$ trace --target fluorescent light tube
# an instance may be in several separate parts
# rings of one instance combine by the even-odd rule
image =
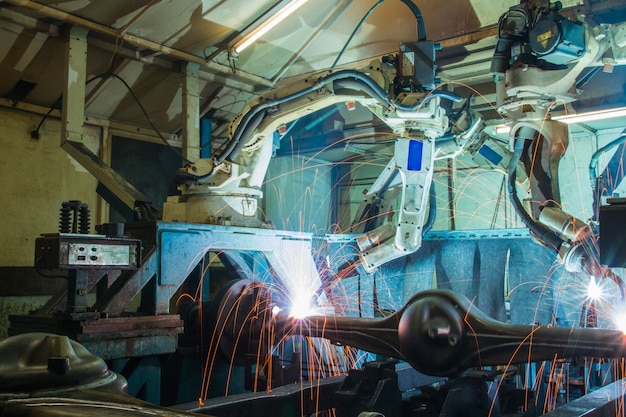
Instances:
[[[612,109],[588,112],[577,114],[570,114],[555,116],[552,117],[552,120],[556,120],[568,124],[581,123],[602,120],[626,116],[626,107],[622,107],[618,108]]]
[[[235,45],[234,49],[236,53],[239,53],[249,46],[286,18],[292,13],[304,4],[308,0],[294,0],[287,5],[260,25],[248,35],[242,39],[239,43]]]

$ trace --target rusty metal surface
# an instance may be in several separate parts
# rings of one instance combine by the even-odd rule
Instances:
[[[95,311],[104,311],[111,315],[118,315],[122,313],[128,305],[141,291],[152,277],[156,274],[158,265],[158,253],[154,247],[144,258],[142,263],[138,270],[124,274],[114,282],[96,302],[93,307]]]
[[[11,326],[9,330],[9,335],[36,332],[46,332],[64,335],[82,343],[94,354],[106,360],[127,357],[154,355],[174,352],[177,348],[178,334],[183,333],[183,323],[178,315],[148,316],[91,319],[75,320],[51,316],[10,316]]]
[[[335,392],[341,385],[346,377],[342,375],[278,387],[269,392],[239,394],[207,400],[200,406],[196,403],[179,405],[175,408],[204,415],[225,416],[249,416],[266,417],[281,415],[310,415],[321,410],[326,410],[334,407],[335,397]]]

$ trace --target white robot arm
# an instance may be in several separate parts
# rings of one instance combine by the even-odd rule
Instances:
[[[261,222],[257,216],[257,200],[262,197],[261,187],[273,152],[272,144],[274,132],[283,132],[288,123],[336,103],[361,103],[388,125],[397,137],[394,156],[367,194],[353,225],[353,231],[364,234],[358,241],[361,251],[361,263],[368,272],[386,262],[415,251],[420,247],[423,226],[432,176],[435,151],[434,141],[448,130],[448,118],[441,104],[441,99],[457,101],[461,99],[449,93],[434,91],[434,57],[435,45],[429,41],[421,41],[404,46],[397,59],[410,61],[414,67],[408,72],[406,64],[393,66],[381,61],[374,61],[364,69],[328,71],[301,78],[274,90],[250,103],[229,127],[229,140],[225,148],[212,159],[201,160],[184,168],[179,175],[181,195],[169,198],[164,207],[163,220],[205,223],[220,223],[221,219],[228,219],[228,224],[260,228]],[[375,216],[374,211],[380,213],[389,211],[392,203],[397,201],[400,207],[397,221],[389,224],[387,216]],[[417,51],[432,58],[423,62],[419,61]]]
[[[509,195],[516,210],[535,238],[548,247],[555,249],[566,266],[572,270],[596,269],[594,276],[599,276],[601,267],[588,261],[596,257],[585,252],[596,246],[588,241],[591,237],[589,226],[561,210],[558,171],[558,164],[568,145],[568,125],[550,119],[550,110],[557,104],[569,103],[577,99],[586,78],[581,76],[588,67],[609,67],[626,63],[626,24],[590,26],[581,20],[570,20],[562,15],[560,2],[551,3],[547,0],[525,0],[501,16],[499,23],[499,35],[491,69],[495,77],[498,110],[507,116],[510,129],[511,161],[509,165]],[[518,198],[516,190],[516,172],[519,164],[529,179],[533,203],[528,212]],[[580,261],[581,254],[587,257],[587,261]]]

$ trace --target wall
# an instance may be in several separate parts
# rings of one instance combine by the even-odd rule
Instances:
[[[51,118],[45,121],[38,140],[30,138],[30,133],[39,123],[43,116],[0,107],[0,187],[2,194],[0,210],[0,339],[5,337],[9,314],[25,314],[41,306],[55,290],[65,285],[64,280],[43,278],[33,270],[35,239],[43,233],[58,233],[59,211],[62,201],[79,200],[88,203],[91,210],[92,228],[98,221],[98,198],[95,191],[98,182],[60,147],[60,120]],[[100,128],[86,127],[85,132],[85,143],[96,155],[100,149]]]
[[[47,119],[41,130],[39,139],[30,139],[30,133],[41,120],[41,116],[0,108],[0,178],[3,197],[0,206],[0,234],[2,238],[0,245],[0,266],[33,266],[34,241],[41,233],[58,233],[59,210],[62,202],[70,200],[80,200],[89,204],[92,214],[92,226],[97,222],[94,218],[98,210],[98,199],[95,192],[97,181],[60,147],[60,120]],[[86,128],[84,142],[95,154],[99,153],[100,133],[99,128]]]

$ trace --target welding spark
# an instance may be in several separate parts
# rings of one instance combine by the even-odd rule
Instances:
[[[597,283],[595,277],[592,276],[587,287],[587,295],[588,299],[592,301],[596,301],[600,300],[603,296],[603,290],[601,286]]]
[[[312,298],[310,294],[300,293],[293,296],[291,302],[291,306],[289,310],[289,316],[296,319],[302,319],[309,316],[317,314],[317,310],[312,304]]]
[[[626,308],[621,307],[613,316],[613,320],[612,318],[613,323],[618,330],[621,330],[626,336]]]

